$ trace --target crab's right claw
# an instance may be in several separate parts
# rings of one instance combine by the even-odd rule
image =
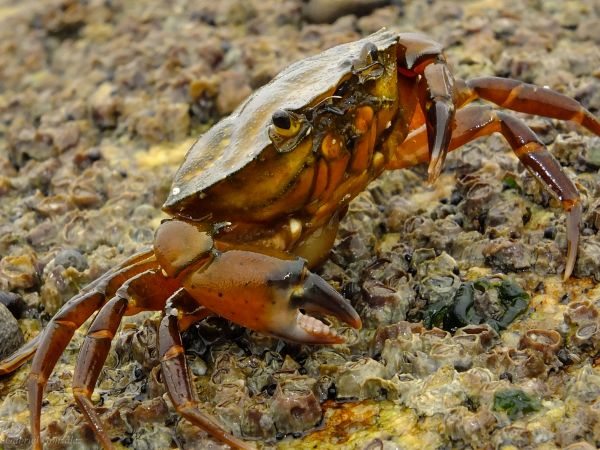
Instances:
[[[281,337],[298,342],[324,344],[344,343],[344,338],[338,335],[335,329],[309,314],[313,313],[333,316],[354,328],[358,329],[362,327],[361,319],[350,303],[318,275],[307,271],[308,274],[301,285],[294,290],[290,304],[291,310],[297,318],[290,327],[280,332]]]
[[[349,302],[324,280],[307,269],[305,260],[272,250],[267,254],[238,249],[215,254],[210,262],[185,275],[182,280],[184,288],[196,300],[214,313],[231,320],[245,327],[295,342],[311,344],[337,344],[345,341],[335,329],[313,315],[334,317],[357,329],[362,326],[360,318]]]

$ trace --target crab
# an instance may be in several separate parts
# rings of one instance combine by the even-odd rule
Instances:
[[[600,136],[600,122],[576,101],[554,91],[510,79],[485,77],[463,81],[454,78],[445,60],[441,45],[423,35],[382,30],[361,40],[341,45],[291,65],[198,139],[188,153],[175,178],[163,210],[172,217],[163,221],[156,231],[153,248],[133,256],[92,283],[64,305],[39,336],[0,363],[0,374],[10,373],[33,356],[27,383],[33,448],[40,449],[40,420],[43,391],[53,368],[76,330],[95,313],[78,357],[73,378],[73,396],[101,444],[107,449],[114,448],[90,399],[122,317],[147,310],[163,311],[158,336],[162,375],[169,396],[178,414],[233,448],[249,449],[251,445],[223,430],[216,420],[201,411],[187,367],[181,335],[189,326],[210,315],[218,315],[250,329],[295,342],[313,344],[334,344],[344,342],[339,332],[322,317],[329,315],[352,327],[361,328],[361,319],[348,301],[311,270],[323,263],[332,247],[339,224],[351,200],[384,171],[428,163],[428,182],[438,179],[448,153],[477,138],[498,132],[504,137],[520,161],[559,202],[566,213],[567,252],[563,278],[570,278],[576,258],[582,207],[576,187],[534,132],[521,119],[487,105],[468,105],[478,98],[506,109],[575,122]]]

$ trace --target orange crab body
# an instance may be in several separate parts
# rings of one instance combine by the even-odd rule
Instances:
[[[447,153],[476,138],[498,132],[504,136],[520,160],[561,203],[567,214],[567,253],[564,277],[570,276],[576,256],[581,209],[577,189],[525,122],[488,106],[467,106],[473,99],[483,99],[512,110],[575,121],[600,136],[600,122],[574,100],[553,91],[502,78],[486,77],[467,81],[455,80],[443,57],[441,46],[425,36],[382,30],[359,41],[342,45],[293,64],[200,138],[190,150],[176,176],[163,209],[172,216],[156,231],[154,248],[134,256],[93,283],[64,305],[40,336],[0,364],[0,374],[9,373],[33,356],[28,384],[34,448],[40,448],[40,414],[43,388],[59,357],[74,333],[93,313],[99,310],[88,331],[74,372],[74,396],[104,448],[113,447],[92,404],[91,395],[122,317],[150,309],[164,312],[159,329],[159,346],[164,383],[175,407],[186,419],[236,448],[249,448],[247,444],[226,432],[200,410],[189,378],[180,333],[198,320],[215,313],[256,331],[303,343],[330,344],[344,341],[334,329],[314,316],[331,315],[353,327],[361,327],[361,320],[350,304],[311,269],[325,260],[350,201],[384,171],[429,162],[429,181],[434,182],[442,170]]]

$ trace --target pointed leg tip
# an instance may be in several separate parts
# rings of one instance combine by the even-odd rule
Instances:
[[[571,273],[569,271],[565,270],[563,277],[563,282],[567,282],[570,278]]]
[[[574,269],[577,255],[580,233],[579,235],[579,229],[582,218],[582,205],[577,201],[567,212],[567,221],[566,225],[567,231],[567,255],[563,280],[567,281],[570,277]]]
[[[579,240],[579,227],[581,220],[581,206],[578,204],[567,213],[567,254],[563,279],[565,282],[569,279],[574,269],[577,256]]]
[[[431,186],[438,180],[441,174],[443,166],[443,162],[442,158],[431,159],[428,169],[428,182]]]

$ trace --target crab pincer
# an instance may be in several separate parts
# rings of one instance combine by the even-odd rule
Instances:
[[[361,320],[348,301],[319,276],[309,271],[306,266],[306,261],[301,258],[279,258],[269,255],[243,250],[230,250],[216,255],[208,267],[203,270],[190,274],[183,282],[187,292],[193,297],[202,299],[202,304],[219,315],[251,329],[288,340],[310,344],[330,344],[340,343],[345,340],[337,334],[336,330],[310,314],[331,315],[355,328],[361,328]]]

